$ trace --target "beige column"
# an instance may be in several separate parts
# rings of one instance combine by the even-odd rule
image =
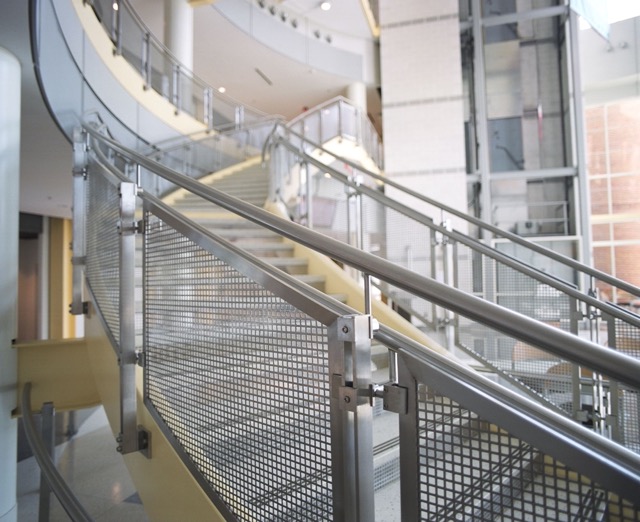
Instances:
[[[385,173],[395,180],[459,210],[467,211],[462,69],[461,65],[458,0],[380,0],[380,50],[385,166]],[[463,224],[454,220],[454,227],[464,229]],[[421,210],[433,215],[433,210],[425,206]],[[394,192],[393,197],[402,197]]]
[[[0,522],[13,522],[17,520],[16,485],[17,461],[17,421],[12,418],[12,411],[17,407],[17,354],[11,343],[17,336],[17,289],[18,283],[19,177],[21,72],[19,61],[5,49],[0,48],[0,233],[2,237],[2,247],[0,255],[0,469]]]

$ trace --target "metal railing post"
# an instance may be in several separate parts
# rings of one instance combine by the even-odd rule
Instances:
[[[239,105],[235,107],[235,127],[236,129],[240,129],[243,127],[244,123],[244,106]]]
[[[44,447],[51,460],[55,462],[55,409],[52,402],[44,402],[41,408],[41,431]],[[45,475],[41,471],[40,478],[39,509],[39,522],[48,522],[50,519],[50,499],[51,489]]]
[[[313,229],[314,225],[313,213],[314,209],[313,204],[313,191],[312,186],[313,178],[311,174],[308,163],[304,162],[303,164],[304,168],[304,172],[306,189],[305,193],[306,205],[307,228]]]
[[[180,64],[173,64],[172,69],[172,102],[176,109],[176,114],[181,108],[181,103],[180,80]]]
[[[144,81],[144,89],[146,90],[150,88],[151,84],[151,72],[150,49],[150,33],[146,32],[144,35],[142,42],[142,74]]]
[[[122,8],[120,0],[114,0],[112,4],[112,40],[115,46],[114,54],[118,56],[122,54],[122,47],[121,24],[121,8]]]
[[[442,247],[443,251],[443,277],[444,283],[451,286],[454,282],[453,261],[454,263],[452,239],[447,235],[443,235]],[[443,309],[443,318],[447,348],[450,352],[454,352],[455,344],[454,317],[453,312],[448,309]],[[451,221],[446,219],[442,221],[442,225],[449,233],[452,229]]]
[[[400,486],[401,520],[420,520],[419,505],[420,492],[419,483],[419,465],[420,461],[418,435],[417,394],[417,382],[409,370],[404,358],[396,355],[397,367],[397,384],[407,390],[407,414],[399,415],[399,446],[400,468]]]
[[[203,112],[204,122],[208,129],[213,129],[213,90],[210,86],[204,89],[204,103]]]
[[[88,146],[87,142],[88,136],[79,128],[74,130],[73,159],[73,188],[72,231],[73,235],[72,244],[72,302],[70,306],[70,312],[74,315],[86,314],[88,305],[83,299],[83,274],[86,261],[86,230],[85,226],[86,202],[86,182],[88,158],[87,154]]]
[[[117,450],[123,454],[134,452],[140,449],[136,411],[137,405],[136,382],[136,370],[137,360],[135,348],[135,242],[138,225],[135,220],[137,184],[129,182],[122,182],[119,187],[120,201],[120,220],[118,226],[120,238],[119,267],[119,341],[118,362],[120,370],[120,432],[117,438],[118,445]]]
[[[329,356],[331,396],[331,431],[334,520],[341,522],[366,522],[374,520],[374,499],[372,409],[370,399],[371,373],[371,332],[372,318],[368,315],[346,315],[338,318],[329,328]]]

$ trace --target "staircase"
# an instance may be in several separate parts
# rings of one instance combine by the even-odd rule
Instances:
[[[441,471],[430,479],[434,485],[452,473],[466,470],[455,490],[432,496],[435,505],[428,508],[437,514],[437,520],[465,519],[470,520],[500,520],[506,511],[524,516],[532,509],[526,497],[536,481],[545,480],[537,453],[526,444],[513,445],[505,454],[495,454],[490,447],[504,447],[508,436],[436,395],[433,399],[441,405],[432,404],[433,411],[427,412],[422,433],[434,443],[421,458],[440,463],[435,467]],[[295,257],[293,245],[278,235],[192,194],[178,192],[167,198],[173,207],[212,232],[264,261],[321,291],[325,290],[325,276],[308,274],[307,260]],[[382,409],[382,400],[376,399],[374,405],[374,486],[376,493],[376,520],[394,521],[400,518],[400,461],[398,416]],[[268,196],[268,172],[256,158],[225,172],[217,173],[203,180],[209,186],[257,206],[263,206]],[[374,342],[372,349],[373,381],[380,383],[389,381],[387,348]],[[220,433],[210,433],[211,439],[201,451],[211,455],[222,452],[232,443],[224,425]],[[252,501],[273,515],[278,520],[293,516],[295,512],[279,512],[271,501],[257,495]],[[313,481],[309,478],[304,484],[283,486],[284,498],[295,494],[295,490]],[[479,469],[473,462],[478,458],[492,463],[487,470]],[[258,440],[261,435],[246,426],[244,437]],[[457,457],[451,462],[445,461],[454,446]],[[344,302],[345,295],[333,294],[334,298]],[[194,390],[190,395],[200,396],[203,392]],[[202,426],[203,431],[210,432],[212,426]],[[293,423],[291,430],[302,429]],[[229,463],[241,458],[237,455]]]
[[[186,193],[171,197],[173,207],[217,235],[303,282],[321,291],[325,291],[325,276],[309,274],[307,260],[293,256],[294,246],[279,235],[251,222],[238,217],[231,212],[216,206],[192,194]],[[214,188],[251,204],[262,207],[268,197],[269,173],[261,164],[258,157],[245,162],[241,168],[235,167],[228,172],[223,172],[209,177],[203,181]],[[342,294],[329,294],[337,300],[344,303],[346,296]]]

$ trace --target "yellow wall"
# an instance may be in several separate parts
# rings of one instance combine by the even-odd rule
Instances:
[[[69,306],[72,300],[72,269],[71,260],[72,254],[70,246],[72,239],[72,223],[69,219],[50,218],[49,269],[49,339],[64,339],[76,337],[75,324],[75,318],[69,312]]]

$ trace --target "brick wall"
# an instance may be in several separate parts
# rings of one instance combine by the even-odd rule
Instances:
[[[586,112],[586,122],[588,157],[588,168],[590,180],[592,225],[595,267],[640,287],[640,98],[632,98],[612,103],[588,108]],[[624,294],[614,295],[611,288],[603,284],[599,289],[603,297],[622,303],[630,301],[630,296]]]

